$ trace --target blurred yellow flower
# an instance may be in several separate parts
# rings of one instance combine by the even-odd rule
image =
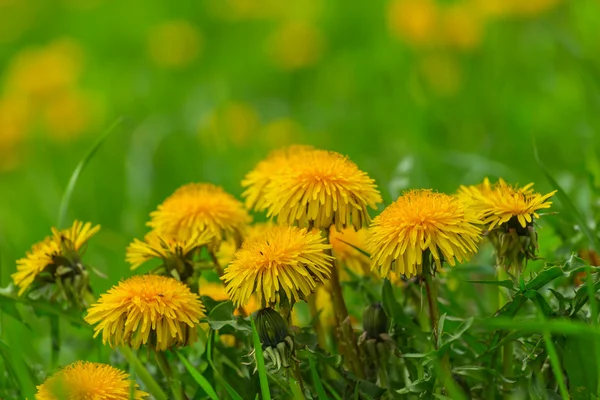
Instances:
[[[338,230],[348,226],[358,229],[368,225],[370,218],[366,207],[375,208],[382,200],[373,180],[346,157],[338,153],[324,150],[311,150],[301,152],[288,158],[287,167],[273,174],[264,192],[264,198],[268,208],[268,217],[277,216],[279,222],[291,225],[297,224],[301,227],[327,229],[334,224]]]
[[[254,292],[261,306],[266,307],[274,305],[285,295],[291,304],[303,299],[314,291],[318,284],[329,279],[331,272],[331,257],[324,252],[332,246],[325,244],[324,238],[317,232],[310,232],[295,227],[275,226],[263,233],[245,241],[240,249],[235,254],[234,260],[225,271],[221,278],[226,284],[227,292],[236,305],[247,305]]]
[[[298,145],[294,145],[288,147],[276,150],[270,153],[265,160],[260,161],[244,178],[241,183],[242,187],[246,188],[242,195],[245,199],[245,204],[248,209],[254,209],[258,211],[266,210],[268,204],[265,199],[265,195],[267,186],[271,181],[273,176],[278,173],[281,173],[284,169],[289,168],[289,160],[293,157],[300,156],[309,151],[313,150],[312,146]]]
[[[225,301],[230,300],[230,298],[223,282],[214,283],[201,279],[199,283],[199,292],[200,296],[206,296],[211,298],[216,301]],[[248,315],[260,309],[260,305],[255,296],[251,296],[248,302],[243,306],[244,310]],[[240,315],[239,309],[236,309],[234,313],[236,315]]]
[[[78,361],[64,368],[50,377],[41,385],[37,386],[36,400],[57,400],[61,399],[78,400],[125,400],[132,399],[139,400],[149,397],[147,393],[139,390],[139,385],[131,380],[129,374],[109,365],[84,361]]]
[[[247,226],[251,219],[241,202],[218,186],[206,183],[190,183],[179,188],[150,214],[151,220],[146,224],[155,230],[157,234],[179,240],[186,240],[199,234],[206,232],[215,238],[213,250],[217,250],[221,240],[231,238],[237,243],[241,243]]]
[[[183,20],[166,21],[152,28],[148,36],[148,50],[150,57],[154,63],[160,67],[167,68],[179,68],[187,66],[196,59],[202,48],[203,42],[203,38],[200,32],[191,22]]]
[[[355,274],[359,276],[369,275],[370,271],[370,261],[369,257],[358,250],[356,248],[366,251],[366,243],[368,232],[365,228],[356,231],[351,227],[338,231],[333,225],[330,229],[329,238],[332,248],[333,256],[344,266],[350,270]],[[349,276],[345,269],[341,269],[340,279],[344,280],[348,280]]]
[[[428,85],[435,94],[442,97],[450,97],[456,94],[460,89],[462,81],[462,76],[460,66],[457,61],[453,56],[447,55],[440,53],[428,54],[420,59],[418,67],[421,74],[425,79]]]
[[[387,16],[389,29],[392,35],[399,39],[416,46],[428,45],[433,43],[437,40],[440,12],[437,2],[434,0],[394,0],[389,3]]]
[[[20,146],[24,139],[28,129],[30,120],[30,108],[28,102],[21,97],[9,97],[5,98],[0,98],[0,172],[11,170],[17,166],[21,160],[21,151]]]
[[[108,342],[111,347],[124,344],[136,349],[145,343],[159,351],[163,351],[173,346],[181,346],[193,343],[196,338],[196,326],[204,315],[204,306],[196,294],[192,293],[187,286],[173,278],[156,275],[138,275],[121,282],[100,297],[97,303],[91,306],[85,319],[90,325],[98,324],[94,329],[94,338],[102,331],[103,344]]]
[[[315,26],[310,23],[303,21],[290,21],[285,23],[272,33],[268,40],[267,47],[268,54],[274,64],[284,70],[295,70],[315,65],[320,59],[324,49],[325,40],[321,31]]]
[[[17,271],[11,275],[15,285],[19,286],[19,296],[23,294],[34,281],[37,276],[48,269],[54,280],[58,267],[67,268],[81,268],[81,264],[79,258],[79,253],[82,248],[89,240],[94,235],[100,230],[100,226],[98,225],[92,227],[92,223],[83,223],[79,221],[74,221],[73,225],[68,229],[60,230],[52,227],[52,237],[47,237],[42,241],[34,244],[30,251],[27,252],[26,257],[17,260]]]
[[[393,265],[396,273],[410,278],[421,274],[424,261],[424,252],[430,252],[438,270],[442,268],[442,260],[454,266],[456,261],[462,262],[468,260],[477,250],[477,244],[480,240],[481,230],[477,225],[481,223],[472,210],[456,197],[427,190],[412,190],[406,192],[374,219],[369,231],[367,243],[371,255],[373,268],[378,268],[382,277],[387,277]]]
[[[241,102],[229,102],[212,111],[208,118],[208,124],[207,128],[200,131],[201,136],[210,140],[205,144],[214,144],[225,149],[230,142],[235,146],[242,147],[255,140],[259,128],[260,122],[259,116],[256,110],[249,104]]]
[[[278,148],[302,141],[303,129],[299,123],[290,118],[284,117],[269,122],[262,128],[261,137],[264,143],[270,148]]]
[[[448,46],[454,48],[461,50],[471,50],[477,47],[482,40],[484,25],[481,14],[470,2],[460,1],[446,7],[441,14],[441,41]]]
[[[90,126],[92,118],[91,106],[88,100],[81,92],[74,90],[65,90],[55,95],[54,98],[45,105],[42,114],[43,122],[51,137],[58,140],[67,140],[72,139],[84,133]]]
[[[83,52],[79,44],[72,39],[58,39],[41,48],[32,48],[24,50],[13,59],[8,67],[6,75],[8,93],[17,93],[25,96],[37,103],[51,101],[53,96],[73,86],[79,78],[82,69],[83,59]]]

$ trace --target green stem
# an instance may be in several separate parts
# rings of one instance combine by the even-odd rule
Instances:
[[[506,342],[502,348],[502,373],[505,378],[510,378],[513,374],[513,356],[514,344],[511,342]],[[506,270],[508,268],[501,264],[498,258],[496,267],[498,281],[504,280],[510,278]],[[506,303],[508,299],[504,291],[504,288],[499,286],[498,289],[498,310],[502,308]],[[510,383],[506,382],[502,383],[504,388],[502,396],[505,400],[512,398],[511,387]],[[516,270],[520,271],[520,267]]]
[[[211,250],[210,252],[209,250],[210,257],[214,265],[215,269],[218,274],[219,277],[222,277],[224,273],[224,271],[218,260],[215,253]]]
[[[60,318],[55,315],[48,316],[50,320],[51,340],[51,365],[52,369],[56,368],[58,365],[60,353]]]
[[[174,397],[178,400],[182,400],[182,390],[180,382],[173,378],[173,372],[171,368],[164,352],[162,351],[155,351],[155,357],[160,369],[165,376],[167,380],[168,385],[172,390]]]

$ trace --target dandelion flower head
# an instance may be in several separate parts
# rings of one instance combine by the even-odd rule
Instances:
[[[173,278],[156,275],[138,275],[121,282],[100,297],[97,303],[91,306],[85,319],[91,325],[97,324],[95,328],[95,336],[102,332],[103,343],[108,343],[112,346],[126,344],[136,349],[143,344],[148,344],[157,350],[163,351],[175,345],[180,346],[192,343],[196,337],[196,326],[204,315],[204,306],[196,294],[192,293],[186,285]]]
[[[411,190],[402,195],[373,220],[367,241],[372,260],[372,268],[380,268],[381,276],[387,277],[395,264],[395,273],[410,277],[422,274],[424,252],[429,251],[439,270],[443,260],[454,266],[456,260],[460,262],[468,260],[473,253],[477,251],[477,246],[482,230],[476,225],[481,222],[472,211],[458,198],[429,190]]]
[[[283,226],[276,226],[262,234],[246,240],[242,246],[235,254],[233,262],[229,265],[221,279],[225,282],[228,294],[236,305],[246,305],[254,292],[261,306],[270,306],[276,304],[284,293],[290,303],[303,299],[314,291],[318,284],[329,279],[331,272],[331,257],[324,252],[331,247],[318,232],[309,232],[305,229]]]
[[[128,374],[109,365],[82,361],[77,361],[61,370],[50,377],[41,385],[37,387],[36,400],[57,400],[61,399],[78,400],[126,400],[131,399],[140,400],[148,397],[147,393],[140,391],[138,385],[134,383],[134,389],[131,394],[131,382]]]

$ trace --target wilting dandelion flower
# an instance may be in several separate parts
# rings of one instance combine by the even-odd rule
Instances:
[[[19,295],[23,294],[36,280],[41,284],[58,284],[62,289],[61,294],[69,300],[78,303],[84,299],[84,294],[89,290],[87,272],[81,261],[84,246],[93,235],[99,231],[100,225],[93,226],[89,223],[75,221],[70,228],[63,230],[52,228],[52,236],[48,237],[34,245],[24,258],[17,260],[17,272],[12,274],[12,279],[19,288]]]
[[[109,365],[84,361],[77,361],[61,370],[50,377],[41,385],[37,386],[36,400],[57,400],[61,399],[78,400],[124,400],[133,399],[138,400],[148,397],[148,393],[138,390],[139,386],[133,382],[133,392],[131,388],[132,383],[128,374]]]
[[[367,241],[372,260],[372,268],[379,268],[382,276],[388,276],[393,266],[396,273],[410,277],[422,274],[424,254],[429,251],[439,269],[443,260],[454,266],[456,261],[462,262],[469,259],[472,254],[477,251],[477,246],[482,230],[477,226],[480,222],[472,211],[458,198],[429,190],[412,190],[405,193],[373,220]]]
[[[254,292],[260,304],[264,306],[274,305],[284,297],[292,304],[296,301],[303,299],[314,291],[318,284],[330,278],[332,257],[324,252],[332,247],[324,243],[324,238],[317,232],[308,232],[304,229],[294,227],[276,226],[262,234],[246,240],[236,253],[233,261],[226,270],[221,279],[225,282],[228,294],[236,305],[246,305]]]
[[[281,172],[273,175],[265,191],[265,200],[268,207],[268,216],[277,216],[279,223],[311,228],[327,229],[334,224],[338,230],[351,225],[357,230],[367,225],[370,219],[367,208],[375,208],[382,200],[373,180],[346,157],[338,153],[321,150],[304,151],[288,159],[288,167]]]
[[[196,294],[192,293],[186,285],[172,278],[155,275],[141,275],[132,277],[120,283],[101,296],[97,303],[91,306],[85,319],[91,325],[98,324],[95,328],[95,336],[102,332],[103,343],[108,343],[111,347],[122,344],[126,344],[137,349],[143,344],[147,344],[156,350],[163,351],[175,345],[180,346],[192,343],[196,337],[196,326],[204,315],[204,307]]]
[[[550,208],[552,202],[548,201],[557,191],[554,191],[544,195],[534,192],[532,183],[521,187],[511,186],[501,179],[493,185],[487,178],[480,185],[472,186],[461,186],[458,196],[481,217],[482,223],[486,226],[488,238],[495,248],[498,264],[509,268],[513,266],[520,270],[524,261],[530,259],[534,259],[537,248],[537,233],[534,226],[534,220],[539,218],[538,210]]]
[[[154,231],[149,232],[143,241],[136,239],[127,247],[126,261],[131,264],[131,269],[134,270],[144,263],[152,259],[160,259],[162,263],[154,273],[164,274],[176,277],[185,284],[189,278],[193,276],[196,271],[194,262],[194,258],[198,251],[201,247],[209,244],[213,238],[211,234],[207,231],[199,233],[192,237],[183,240],[166,237],[159,235]]]
[[[241,242],[246,226],[250,222],[250,218],[242,203],[224,191],[221,187],[205,183],[192,183],[180,187],[150,214],[151,218],[148,224],[157,234],[180,240],[186,240],[206,232],[214,237],[214,244],[217,248],[222,239],[233,238],[237,244]]]
[[[268,204],[265,199],[266,190],[274,175],[282,172],[282,170],[289,168],[289,161],[292,156],[297,156],[314,149],[310,146],[300,145],[294,145],[273,152],[264,160],[260,161],[253,170],[248,173],[242,181],[242,186],[246,188],[242,195],[245,199],[245,204],[248,209],[254,209],[258,211],[266,209]]]
[[[339,231],[332,226],[329,234],[329,238],[332,248],[333,255],[339,263],[343,265],[355,274],[360,276],[364,276],[370,274],[370,258],[364,253],[359,250],[365,251],[368,232],[366,228],[356,231],[352,228],[346,228]],[[343,268],[341,271],[341,279],[343,280],[348,278],[347,274]]]

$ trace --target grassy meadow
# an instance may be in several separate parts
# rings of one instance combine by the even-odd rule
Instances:
[[[219,0],[164,2],[89,0],[0,0],[0,399],[89,398],[60,392],[53,397],[35,397],[39,386],[64,367],[79,360],[108,364],[126,372],[151,399],[596,399],[600,397],[600,331],[598,309],[600,254],[600,2],[593,0],[378,0],[366,3],[335,0]],[[505,222],[507,235],[534,235],[506,245],[524,258],[504,258],[482,218],[478,250],[452,267],[445,255],[435,275],[380,277],[378,264],[371,273],[364,237],[335,243],[327,234],[329,227],[290,219],[287,224],[321,230],[324,245],[332,244],[338,270],[330,279],[341,277],[340,292],[326,284],[326,297],[297,298],[290,317],[282,292],[270,305],[281,314],[293,348],[286,342],[289,367],[274,368],[263,333],[266,325],[248,316],[266,304],[244,311],[229,301],[219,277],[241,245],[225,234],[223,243],[204,242],[193,253],[194,276],[184,281],[204,304],[196,339],[162,352],[149,345],[110,347],[85,319],[86,309],[111,288],[131,276],[156,272],[161,256],[131,270],[125,251],[134,239],[145,239],[151,213],[179,188],[193,182],[212,183],[244,203],[242,179],[273,151],[294,145],[305,145],[342,154],[373,180],[382,198],[368,212],[372,220],[410,189],[428,189],[454,196],[462,186],[503,179],[514,189],[534,182],[533,191],[542,195],[557,191],[524,233]],[[68,228],[77,220],[102,226],[78,251],[89,277],[90,292],[84,306],[45,296],[55,292],[27,290],[21,295],[13,279],[18,260],[56,229]],[[277,212],[248,208],[252,224],[277,221]],[[311,165],[301,157],[286,167],[294,171]],[[347,322],[339,319],[338,299],[347,306]],[[423,265],[435,259],[435,250],[423,250]],[[374,303],[377,316],[362,313]]]

